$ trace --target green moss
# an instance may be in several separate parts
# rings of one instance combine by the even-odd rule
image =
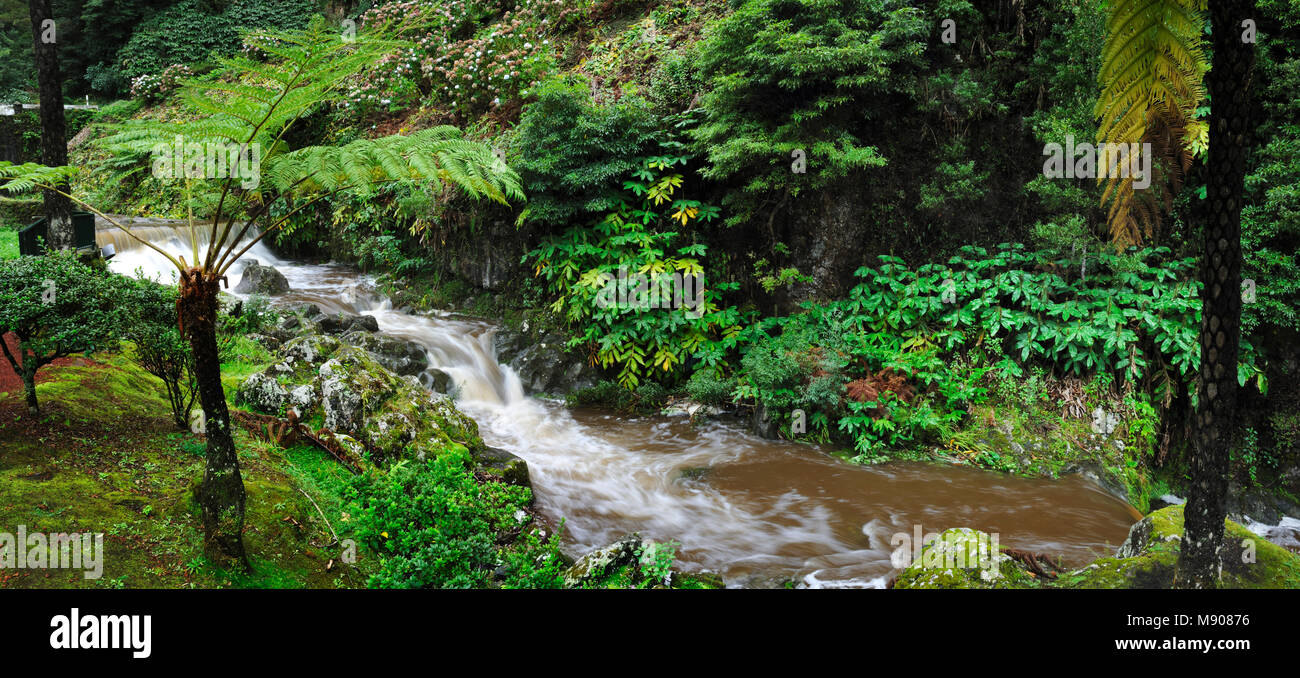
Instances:
[[[1040,585],[1039,581],[1016,561],[998,550],[998,544],[986,533],[969,528],[955,528],[944,531],[938,538],[925,544],[916,561],[907,566],[895,580],[894,589],[989,589],[1034,588]]]
[[[1059,586],[1071,588],[1169,588],[1172,584],[1183,531],[1183,506],[1173,506],[1156,511],[1137,524],[1118,556],[1100,559],[1086,567],[1063,576],[1056,582]],[[1225,521],[1225,540],[1226,550],[1221,587],[1226,588],[1300,588],[1300,557],[1252,533],[1244,527],[1232,521]]]
[[[342,508],[342,478],[351,474],[313,447],[287,451],[251,438],[238,426],[234,434],[246,490],[245,543],[253,559],[253,573],[226,572],[211,565],[202,554],[202,525],[193,492],[203,475],[202,438],[174,428],[159,382],[121,354],[96,354],[95,364],[46,367],[39,388],[43,413],[32,419],[20,405],[21,394],[0,394],[0,526],[26,525],[27,531],[104,533],[104,571],[101,579],[86,579],[81,571],[24,569],[0,571],[0,588],[362,587],[378,559],[362,550],[354,564],[341,563],[342,546],[329,544],[352,534]]]
[[[4,227],[0,227],[0,260],[12,259],[19,256],[18,236],[16,231]]]

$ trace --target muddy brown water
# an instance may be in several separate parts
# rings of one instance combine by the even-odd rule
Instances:
[[[304,264],[282,260],[258,244],[246,256],[277,267],[287,278],[293,291],[280,300],[315,302],[331,313],[340,310],[375,315],[381,331],[418,342],[427,348],[432,364],[451,374],[459,389],[458,406],[477,421],[486,443],[511,451],[528,461],[537,503],[554,525],[563,520],[566,550],[577,554],[637,531],[643,537],[680,543],[679,560],[683,569],[719,571],[734,586],[772,585],[789,579],[812,587],[881,587],[897,572],[890,557],[900,543],[895,535],[930,534],[954,527],[970,527],[999,534],[1000,544],[1060,557],[1068,564],[1081,565],[1098,556],[1113,554],[1139,516],[1133,508],[1078,476],[1057,480],[1017,477],[969,468],[918,463],[890,463],[868,467],[844,463],[815,446],[760,439],[734,426],[714,422],[693,426],[685,416],[632,417],[581,409],[525,395],[516,374],[496,361],[491,323],[447,314],[411,314],[391,307],[363,274],[345,266]],[[119,252],[111,267],[125,273],[141,269],[148,276],[170,281],[170,266],[163,257],[103,230],[101,240],[115,242]],[[163,220],[141,220],[136,226],[153,243],[178,254],[190,250],[188,231]],[[233,267],[229,288],[237,286],[242,263]]]

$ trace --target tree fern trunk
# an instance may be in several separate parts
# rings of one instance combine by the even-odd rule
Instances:
[[[200,402],[205,415],[207,447],[206,454],[206,467],[198,498],[202,511],[206,555],[217,563],[247,569],[248,564],[242,538],[245,510],[245,491],[230,427],[230,419],[220,377],[220,368],[216,332],[218,279],[197,269],[191,269],[182,275],[178,308],[183,331],[192,349]]]
[[[1185,511],[1185,531],[1175,575],[1176,588],[1211,588],[1217,585],[1221,569],[1230,448],[1237,398],[1237,371],[1241,307],[1240,271],[1241,267],[1240,221],[1244,184],[1246,147],[1251,131],[1249,123],[1251,77],[1254,60],[1254,44],[1243,43],[1241,22],[1252,15],[1253,3],[1240,0],[1211,0],[1213,59],[1207,82],[1211,100],[1210,142],[1204,236],[1200,380],[1197,407],[1193,422],[1192,485]]]

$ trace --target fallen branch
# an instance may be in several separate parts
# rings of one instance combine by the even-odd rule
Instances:
[[[330,522],[318,505],[311,496],[302,489],[298,488],[300,492],[309,499],[329,528],[331,533],[334,538],[333,542],[330,544],[331,546],[339,544],[339,539]]]
[[[289,419],[285,419],[236,409],[231,409],[231,416],[253,434],[284,447],[290,446],[301,436],[334,457],[354,474],[361,473],[362,463],[354,458],[336,441],[334,432],[324,428],[314,431],[299,422],[292,413]]]

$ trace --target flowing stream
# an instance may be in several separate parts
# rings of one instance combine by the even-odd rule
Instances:
[[[602,546],[629,533],[680,543],[679,560],[685,569],[706,569],[723,574],[730,585],[764,585],[790,578],[814,587],[882,587],[896,571],[890,561],[895,534],[936,533],[951,527],[970,527],[998,534],[1002,545],[1054,555],[1075,566],[1114,552],[1140,514],[1079,476],[1056,480],[1015,477],[969,468],[904,462],[862,467],[841,462],[814,446],[766,440],[717,422],[694,426],[683,416],[633,417],[566,407],[561,403],[526,396],[514,371],[496,362],[492,323],[444,313],[416,314],[397,309],[375,292],[366,276],[346,266],[304,264],[280,259],[259,243],[232,270],[231,291],[247,258],[275,266],[286,276],[292,291],[278,299],[285,302],[310,301],[328,312],[346,311],[374,315],[382,332],[418,342],[428,349],[431,364],[452,375],[459,389],[458,406],[477,421],[486,444],[509,450],[528,462],[538,506],[555,525],[564,518],[566,546],[575,553]],[[165,283],[173,279],[170,264],[156,253],[101,225],[99,244],[114,243],[118,252],[110,267],[125,274],[138,270]],[[190,253],[190,231],[166,220],[136,220],[132,231],[174,254]]]

